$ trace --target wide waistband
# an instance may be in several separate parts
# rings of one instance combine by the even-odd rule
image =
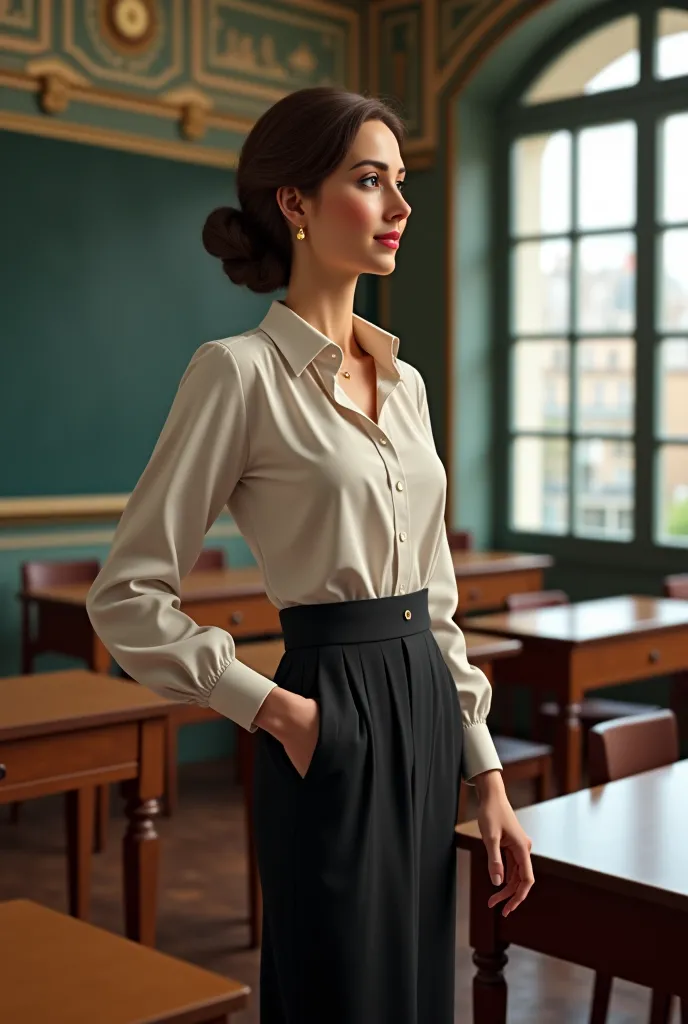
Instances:
[[[279,611],[285,650],[297,647],[332,644],[359,643],[392,639],[416,633],[430,628],[430,618],[428,605],[428,587],[408,594],[377,598],[289,606]]]

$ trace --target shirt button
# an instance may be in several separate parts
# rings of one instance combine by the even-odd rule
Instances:
[[[404,487],[404,485],[402,481],[397,481],[396,486],[397,491],[403,491]]]
[[[385,437],[381,437],[378,442],[382,445],[386,445],[387,444],[387,440]]]
[[[412,614],[410,610],[406,609],[404,613],[404,617],[408,620],[412,619]]]
[[[402,530],[399,534],[399,538],[402,542],[406,540],[407,534],[403,531]]]
[[[335,359],[337,358],[337,354],[333,352],[332,354],[331,352],[331,358]]]

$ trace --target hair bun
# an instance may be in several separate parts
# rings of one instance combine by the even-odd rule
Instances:
[[[217,208],[208,215],[202,233],[202,239],[204,247],[210,254],[222,260],[240,258],[249,259],[252,254],[252,241],[248,232],[244,213],[239,209],[227,206]]]
[[[234,284],[245,285],[256,292],[269,292],[286,284],[287,269],[282,260],[267,246],[265,236],[243,210],[228,206],[216,208],[208,215],[202,233],[202,242],[208,253],[222,260],[223,270]]]

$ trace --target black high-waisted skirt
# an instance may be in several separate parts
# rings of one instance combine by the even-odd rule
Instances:
[[[452,1024],[454,1017],[456,866],[454,832],[458,809],[462,745],[462,722],[457,689],[430,628],[427,589],[391,597],[288,607],[280,611],[285,650],[274,679],[279,686],[319,702],[319,737],[306,774],[302,779],[279,740],[260,728],[256,734],[254,806],[257,853],[263,896],[263,934],[259,991],[261,1024]]]

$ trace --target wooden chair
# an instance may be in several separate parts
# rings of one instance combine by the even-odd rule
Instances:
[[[100,563],[96,558],[70,561],[48,560],[34,560],[21,563],[21,654],[22,675],[34,672],[34,660],[37,655],[58,649],[53,636],[40,619],[40,607],[24,596],[28,591],[42,587],[65,585],[80,582],[93,582],[100,571]],[[95,848],[99,851],[103,850],[106,844],[109,815],[109,785],[97,786]],[[73,636],[73,650],[68,649],[72,638],[69,632],[60,630],[59,651],[86,660],[82,637]],[[19,819],[20,802],[11,804],[11,821],[16,823]]]
[[[196,562],[189,572],[208,571],[222,569],[226,567],[225,553],[223,549],[211,548],[206,548],[201,551]]]
[[[512,737],[493,735],[493,741],[503,767],[504,783],[506,787],[517,781],[529,779],[535,783],[535,802],[549,799],[552,795],[553,749],[551,745],[532,742]],[[467,807],[468,787],[462,782],[460,794],[458,821],[465,820]]]
[[[463,550],[468,551],[474,549],[474,538],[472,532],[468,530],[448,530],[447,534],[450,550]]]
[[[679,739],[688,736],[688,672],[684,671],[675,674],[672,681],[670,700],[671,707],[678,717]],[[670,598],[688,601],[688,573],[668,575],[663,579],[663,596]]]
[[[660,710],[659,705],[644,704],[613,699],[585,697],[580,704],[579,716],[585,737],[594,725],[618,718],[647,714]],[[506,599],[505,604],[509,611],[528,610],[569,604],[569,596],[562,590],[546,590],[511,594]],[[560,708],[556,701],[546,701],[541,704],[537,711],[534,736],[540,740],[550,740],[553,720],[560,714]]]
[[[588,751],[588,773],[591,786],[601,785],[642,772],[672,764],[679,759],[679,740],[677,718],[671,710],[661,709],[650,714],[597,724],[590,729]],[[595,979],[590,1024],[606,1024],[613,978],[597,973]],[[654,990],[652,994],[650,1024],[667,1024],[670,1018],[672,995]],[[683,1020],[688,1019],[688,1002],[684,1000],[682,1004]]]

